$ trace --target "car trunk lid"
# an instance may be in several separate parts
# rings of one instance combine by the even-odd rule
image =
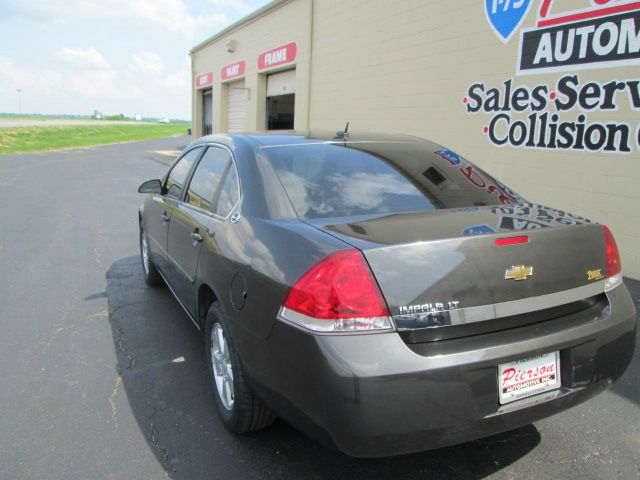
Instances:
[[[409,329],[466,324],[467,328],[458,330],[466,333],[477,331],[467,326],[477,321],[505,316],[510,312],[530,312],[549,305],[556,306],[564,305],[562,292],[597,283],[604,278],[606,264],[603,228],[575,215],[538,205],[525,203],[511,206],[475,207],[354,219],[345,222],[328,219],[309,221],[313,225],[361,250],[369,263],[399,329]],[[516,236],[521,243],[499,242]],[[550,302],[535,302],[536,297],[547,298]],[[586,297],[592,297],[587,293],[599,291],[595,288],[585,290]],[[444,338],[438,334],[428,336],[432,339]],[[519,322],[501,323],[507,327]],[[567,297],[567,303],[573,303],[572,298]],[[552,316],[560,312],[547,312]]]

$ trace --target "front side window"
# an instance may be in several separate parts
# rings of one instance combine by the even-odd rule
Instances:
[[[222,217],[228,216],[238,201],[239,197],[238,178],[235,166],[232,164],[229,169],[223,185],[220,194],[216,210],[216,213]]]
[[[230,154],[225,149],[214,147],[209,147],[198,164],[191,180],[187,193],[186,202],[196,207],[210,211],[214,196],[224,173],[230,161]]]
[[[168,176],[166,181],[165,188],[168,196],[180,199],[188,175],[194,163],[202,151],[202,147],[198,147],[187,152],[174,166]]]

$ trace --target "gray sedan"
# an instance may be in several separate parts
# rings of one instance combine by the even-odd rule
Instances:
[[[190,144],[162,179],[148,180],[139,189],[147,195],[139,214],[141,258],[147,284],[166,284],[203,335],[218,413],[230,431],[241,433],[268,426],[278,416],[325,444],[358,458],[398,455],[462,442],[522,426],[580,403],[601,392],[622,375],[633,355],[636,325],[634,305],[623,282],[619,252],[610,229],[582,217],[528,201],[457,153],[417,137],[376,134],[352,135],[341,133],[213,135]]]

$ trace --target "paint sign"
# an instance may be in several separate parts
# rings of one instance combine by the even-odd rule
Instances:
[[[225,66],[221,70],[221,80],[224,81],[244,76],[245,72],[246,65],[244,59]]]
[[[196,88],[200,88],[211,85],[213,82],[213,72],[209,72],[199,75],[197,75],[195,79],[195,84]]]
[[[258,58],[258,70],[260,71],[273,68],[292,63],[296,60],[297,52],[297,45],[294,41],[287,44],[267,51],[260,54]]]

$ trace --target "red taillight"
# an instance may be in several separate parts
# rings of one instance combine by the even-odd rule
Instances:
[[[331,320],[358,318],[389,317],[390,314],[370,270],[361,253],[356,250],[343,250],[330,255],[322,260],[306,272],[293,286],[283,306],[294,311],[313,318]]]
[[[512,236],[514,237],[509,237],[499,238],[494,240],[495,245],[500,246],[510,245],[515,244],[526,243],[530,240],[528,236]]]
[[[602,226],[605,238],[606,260],[606,277],[608,278],[620,273],[621,273],[621,263],[618,248],[613,234],[607,226]]]

